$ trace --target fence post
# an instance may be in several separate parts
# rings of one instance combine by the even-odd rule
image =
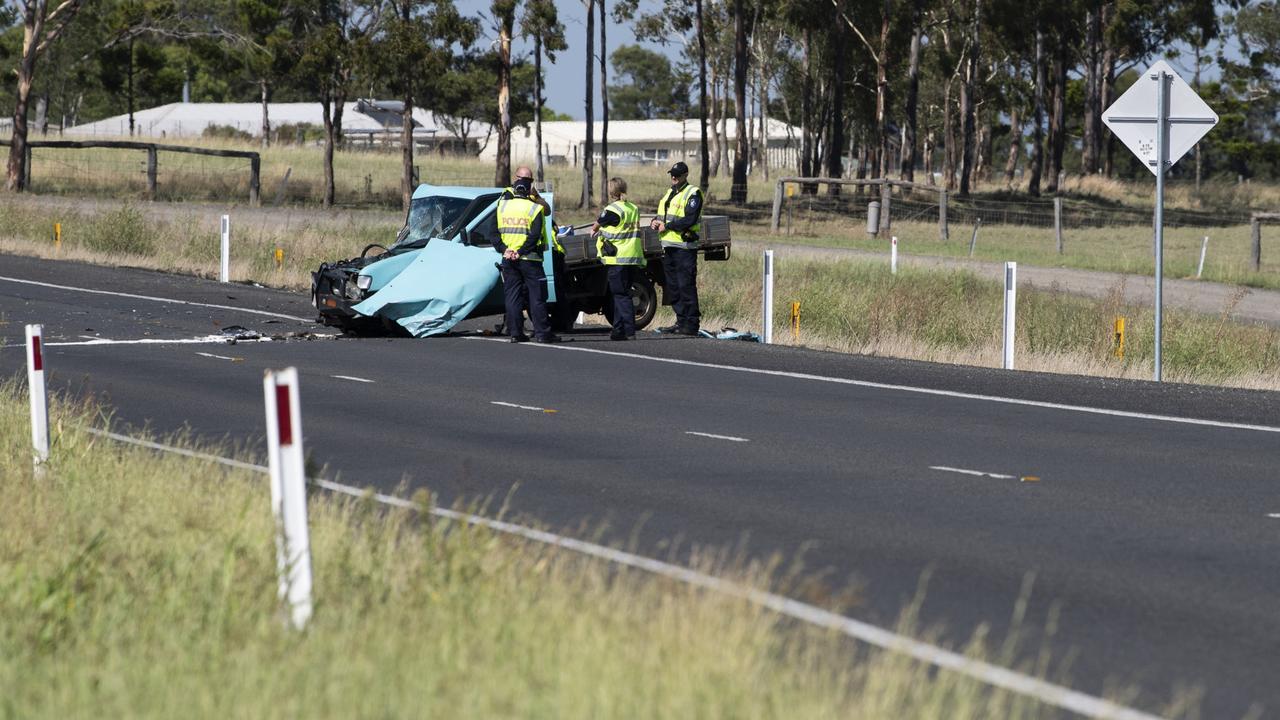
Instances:
[[[1059,196],[1054,197],[1054,217],[1055,233],[1057,245],[1057,252],[1061,255],[1064,251],[1064,247],[1062,219],[1062,198]]]
[[[147,198],[151,201],[155,201],[157,190],[158,160],[158,149],[153,145],[147,147]]]
[[[887,234],[891,228],[891,206],[892,186],[889,180],[883,179],[881,183],[880,231]]]
[[[35,477],[43,476],[44,468],[49,456],[49,433],[46,389],[43,364],[42,325],[38,324],[26,324],[28,382]]]
[[[763,340],[764,344],[772,344],[773,338],[773,250],[765,250],[763,256],[764,267],[763,278],[763,291],[762,318]]]
[[[1202,247],[1199,260],[1196,278],[1201,279],[1204,266],[1209,238],[1208,236],[1203,236]]]
[[[251,206],[258,206],[260,203],[260,172],[261,162],[259,153],[253,153],[250,158],[250,176],[249,201]]]
[[[1003,368],[1007,370],[1014,370],[1014,349],[1015,345],[1017,262],[1005,262],[1004,322],[1003,329]]]
[[[976,241],[978,236],[978,232],[982,221],[981,215],[976,220],[971,239],[969,250],[969,257],[973,257],[976,245]]]
[[[891,236],[891,273],[896,275],[898,266],[898,240],[897,236]]]
[[[1253,270],[1256,272],[1260,271],[1261,255],[1261,220],[1258,215],[1254,215],[1251,219],[1252,260]]]
[[[949,241],[949,232],[947,212],[948,210],[948,192],[945,187],[940,190],[939,217],[940,235],[943,242]]]
[[[231,232],[229,215],[225,214],[221,216],[221,240],[220,263],[220,282],[224,283],[229,282],[229,268],[230,236]]]
[[[780,217],[783,200],[784,190],[784,181],[780,178],[775,186],[772,210],[771,225],[771,232],[776,235],[779,231],[780,225]]]
[[[286,196],[292,168],[289,166],[286,171],[278,188],[274,205],[279,208],[283,203]]]
[[[272,510],[276,523],[276,536],[280,599],[288,606],[290,623],[297,629],[303,629],[312,614],[312,582],[306,500],[306,483],[297,370],[292,367],[279,371],[264,372],[264,395],[266,414]]]

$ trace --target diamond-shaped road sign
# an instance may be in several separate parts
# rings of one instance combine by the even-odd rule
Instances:
[[[1138,80],[1103,114],[1104,123],[1154,174],[1157,170],[1158,93],[1161,74],[1170,75],[1168,102],[1168,141],[1167,158],[1169,167],[1191,150],[1202,137],[1218,123],[1218,116],[1178,74],[1161,59],[1140,75]]]

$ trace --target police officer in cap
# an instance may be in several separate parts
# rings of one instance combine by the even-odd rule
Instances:
[[[657,231],[664,253],[665,289],[672,297],[676,321],[674,325],[660,329],[661,332],[695,336],[699,334],[700,318],[697,289],[697,252],[701,229],[700,218],[703,205],[702,191],[688,182],[688,166],[683,162],[675,162],[668,171],[671,187],[659,202],[656,216],[651,223],[651,228]]]
[[[623,179],[615,177],[608,180],[609,205],[604,208],[592,227],[592,233],[598,233],[596,243],[598,258],[607,269],[607,282],[613,304],[611,341],[633,340],[636,334],[635,313],[631,290],[634,273],[643,269],[645,263],[642,240],[639,229],[639,209],[626,199],[627,185]]]
[[[552,271],[557,292],[562,295],[566,286],[564,281],[565,267],[565,251],[556,234],[553,219],[553,233],[551,241],[552,263]],[[574,314],[572,304],[562,297],[551,305],[553,327],[572,330]],[[551,217],[552,209],[548,201],[540,195],[536,187],[531,184],[529,199],[541,206],[548,217]],[[528,179],[532,184],[534,175],[532,170],[527,166],[518,166],[515,171],[515,180]],[[504,189],[503,198],[513,197],[515,193],[514,188],[510,186]]]
[[[542,252],[548,248],[544,238],[544,208],[530,197],[533,187],[532,178],[518,178],[513,183],[510,195],[504,194],[498,203],[497,212],[498,236],[493,245],[504,256],[500,266],[504,285],[506,315],[505,322],[511,342],[522,342],[530,340],[523,333],[522,310],[527,306],[534,329],[534,341],[546,343],[561,341],[551,332],[546,304],[546,278],[542,263]]]

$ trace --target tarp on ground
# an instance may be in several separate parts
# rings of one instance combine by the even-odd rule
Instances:
[[[416,338],[446,333],[477,307],[501,280],[495,263],[500,257],[489,247],[470,247],[452,242],[436,240],[428,243],[415,260],[372,297],[354,306],[353,310],[365,316],[378,316],[394,320]]]

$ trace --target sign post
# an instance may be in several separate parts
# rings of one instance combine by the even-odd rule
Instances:
[[[1017,262],[1005,262],[1005,281],[1003,331],[1003,349],[1002,368],[1009,370],[1015,369],[1016,310],[1017,276]]]
[[[220,224],[221,236],[220,259],[220,282],[226,283],[229,282],[229,266],[230,240],[231,228],[229,215],[222,215]]]
[[[1165,175],[1168,169],[1191,149],[1218,121],[1218,116],[1168,64],[1162,60],[1152,65],[1104,114],[1103,120],[1110,130],[1152,171],[1156,178],[1154,225],[1155,283],[1154,378],[1157,382],[1162,380],[1162,331],[1163,227]]]
[[[764,269],[763,276],[762,301],[762,339],[764,344],[773,344],[773,250],[765,250],[763,256]]]

